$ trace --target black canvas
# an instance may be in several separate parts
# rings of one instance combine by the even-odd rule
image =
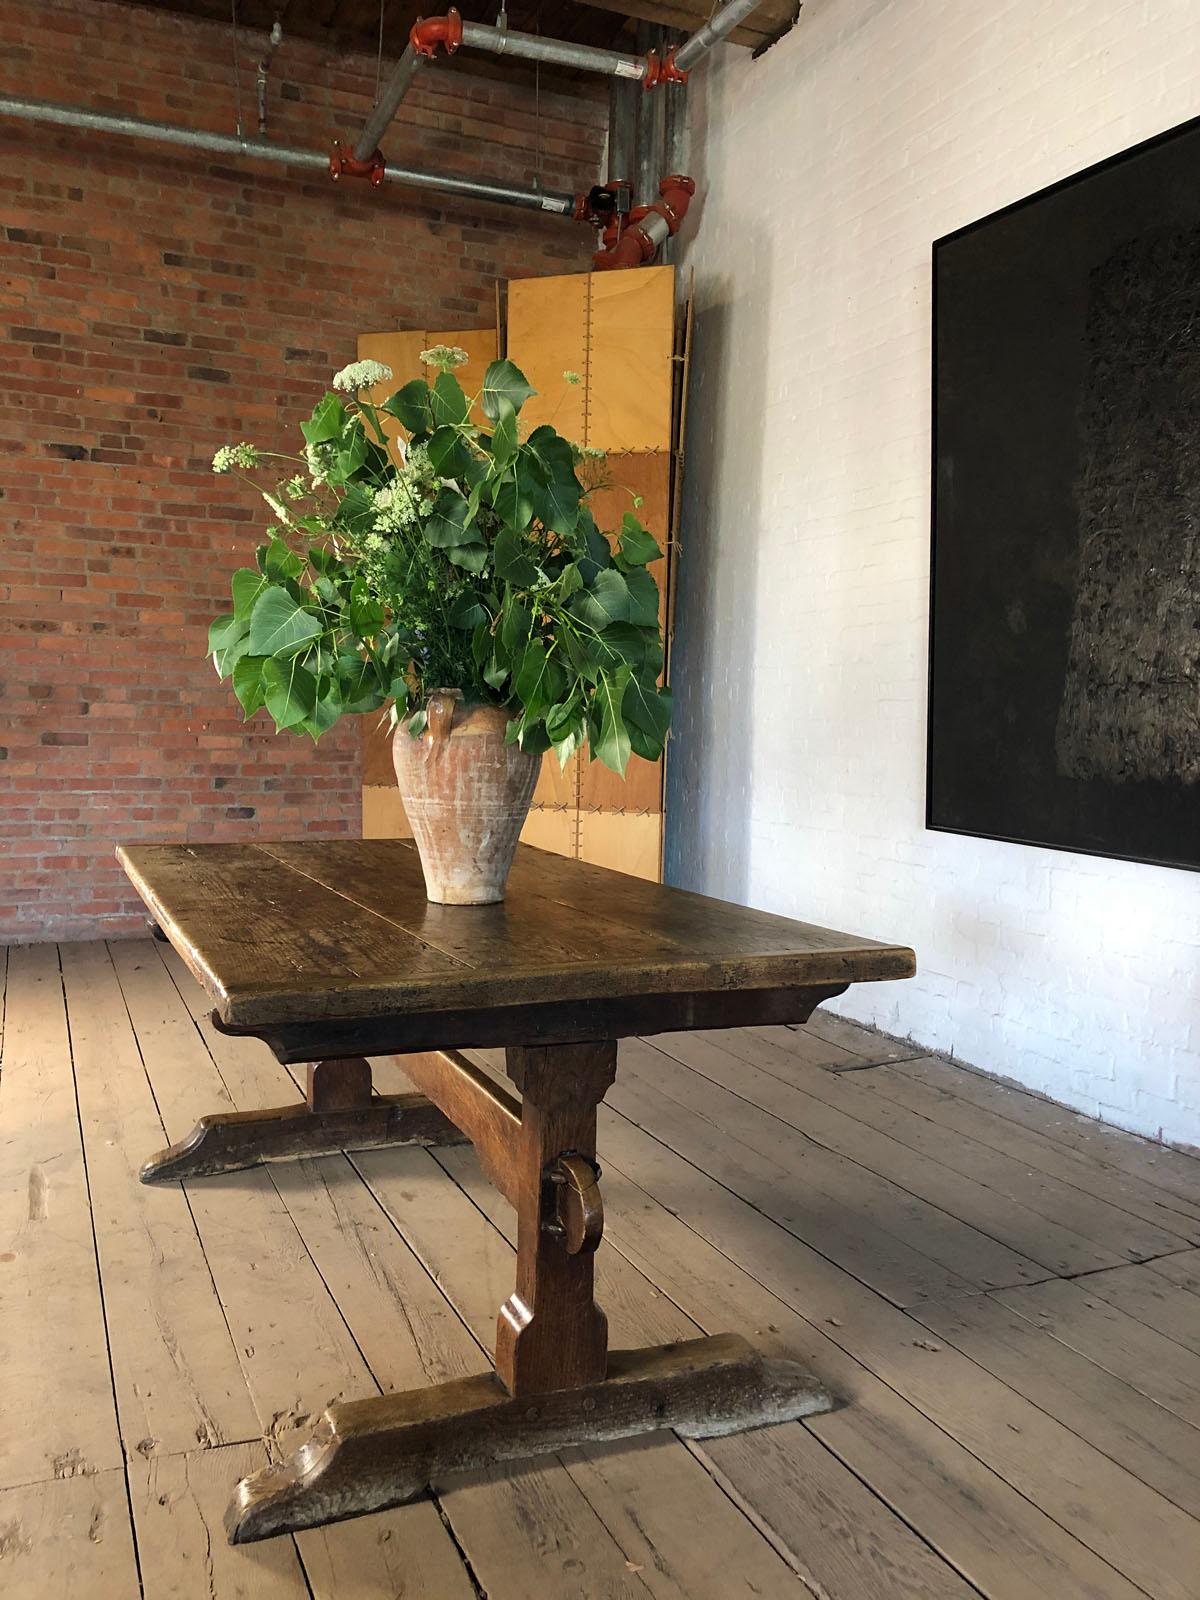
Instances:
[[[1192,868],[1200,867],[1200,119],[941,239],[934,246],[934,514],[927,820],[931,828]]]

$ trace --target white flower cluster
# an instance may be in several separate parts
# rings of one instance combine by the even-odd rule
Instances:
[[[466,364],[469,359],[468,352],[461,347],[439,344],[421,352],[420,361],[425,365],[435,367],[442,371],[452,371]]]
[[[392,369],[385,364],[369,359],[350,363],[335,374],[332,379],[332,388],[348,393],[353,393],[364,387],[369,387],[390,381],[393,376]]]
[[[386,533],[399,533],[413,526],[432,512],[439,482],[423,445],[412,445],[407,452],[403,468],[394,480],[377,491],[373,499],[373,521],[376,529]]]
[[[217,474],[227,473],[238,467],[249,470],[259,466],[260,459],[258,449],[248,442],[243,441],[236,444],[223,446],[217,450],[212,459],[212,471]]]
[[[305,444],[305,458],[311,480],[314,491],[327,481],[326,469],[332,465],[338,449],[330,440],[315,444]]]

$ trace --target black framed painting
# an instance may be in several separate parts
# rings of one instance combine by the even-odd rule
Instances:
[[[1200,869],[1200,125],[1200,118],[938,240],[934,246],[933,514],[927,824],[934,829],[1186,868]]]

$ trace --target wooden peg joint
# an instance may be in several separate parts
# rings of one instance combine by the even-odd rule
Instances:
[[[577,1152],[565,1152],[549,1163],[544,1172],[544,1180],[548,1191],[543,1230],[561,1239],[568,1255],[594,1252],[602,1240],[604,1223],[603,1202],[599,1186],[601,1170],[597,1162]]]

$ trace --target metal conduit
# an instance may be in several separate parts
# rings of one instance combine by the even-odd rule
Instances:
[[[710,20],[694,33],[680,46],[675,55],[675,65],[682,71],[687,71],[746,18],[760,4],[762,0],[727,0],[726,4],[719,9]]]
[[[355,160],[362,162],[371,158],[391,124],[398,108],[420,70],[427,62],[428,58],[415,50],[410,41],[393,68],[354,146],[353,153]]]
[[[507,54],[561,66],[635,80],[645,79],[647,71],[647,61],[599,48],[545,38],[502,27],[462,20],[462,46],[501,54]]]
[[[637,87],[629,80],[614,78],[610,84],[608,144],[608,180],[624,182],[632,189],[635,169],[635,124]]]
[[[244,138],[127,116],[95,112],[56,103],[0,95],[0,115],[65,127],[146,139],[201,150],[329,171],[329,158],[318,152],[281,146],[266,141]],[[426,191],[444,193],[569,216],[575,213],[575,199],[573,195],[459,176],[388,165],[385,178],[405,186]]]

